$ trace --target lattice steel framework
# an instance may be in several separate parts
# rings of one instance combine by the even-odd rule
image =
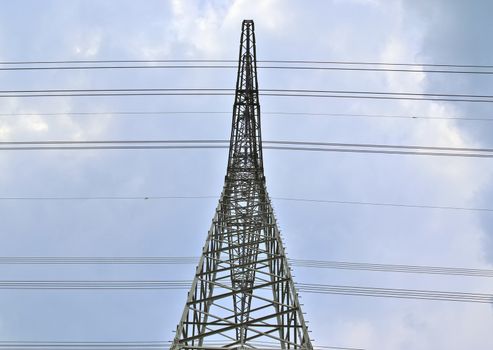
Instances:
[[[265,184],[263,164],[254,28],[253,20],[244,20],[242,26],[237,79],[227,173],[223,190],[196,272],[172,347],[173,350],[186,349],[261,348],[302,349],[312,350],[312,348],[285,252]]]

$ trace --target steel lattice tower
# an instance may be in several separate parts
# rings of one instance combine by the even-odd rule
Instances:
[[[227,173],[223,190],[196,272],[171,350],[187,349],[262,348],[297,349],[313,349],[307,330],[274,214],[266,188],[264,175],[261,136],[260,111],[257,77],[254,26],[253,20],[244,20],[242,26],[237,79]]]

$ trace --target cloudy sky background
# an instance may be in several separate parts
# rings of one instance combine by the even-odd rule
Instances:
[[[259,1],[3,1],[0,13],[0,61],[26,60],[236,58],[242,19],[255,19],[258,59],[290,59],[475,64],[493,64],[492,1],[265,0]],[[290,258],[402,264],[493,268],[493,214],[486,212],[289,202],[272,199]],[[0,201],[0,256],[197,256],[201,250],[218,199],[193,200],[77,201]],[[493,163],[488,159],[296,152],[265,150],[266,181],[271,196],[335,200],[493,208]],[[223,183],[227,158],[227,150],[150,150],[144,151],[0,152],[0,197],[85,196],[219,196]],[[492,104],[334,99],[263,97],[262,101],[264,140],[314,141],[464,147],[492,147],[493,122],[456,120],[307,116],[273,116],[267,112],[296,112],[493,118]],[[228,139],[230,114],[191,114],[76,116],[42,116],[35,113],[141,111],[183,112],[188,111],[231,112],[233,97],[151,97],[1,98],[0,141],[49,140],[190,139]],[[484,350],[493,348],[493,310],[492,305],[341,296],[301,294],[315,344],[385,350],[466,349]],[[187,291],[0,291],[0,340],[55,340],[78,341],[171,340],[185,301]],[[260,88],[359,90],[405,92],[493,94],[492,76],[385,72],[279,71],[259,69]],[[66,88],[233,88],[236,70],[148,70],[46,71],[0,72],[0,90]],[[297,282],[493,293],[493,282],[486,278],[414,275],[407,274],[321,270],[294,268]],[[59,280],[192,279],[194,266],[15,266],[1,265],[0,280]]]

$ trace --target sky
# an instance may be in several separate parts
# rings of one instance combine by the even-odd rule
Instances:
[[[258,59],[386,62],[491,65],[493,61],[491,14],[493,2],[485,0],[322,0],[237,0],[49,1],[2,1],[0,15],[0,61],[151,59],[237,59],[242,19],[255,20]],[[493,268],[493,216],[491,212],[283,201],[279,197],[478,208],[493,208],[493,165],[489,159],[264,150],[264,162],[267,185],[290,258],[397,264]],[[82,200],[78,201],[0,200],[0,256],[199,256],[219,198],[160,200]],[[88,151],[0,152],[0,197],[119,196],[220,196],[226,170],[227,150],[96,150]],[[143,96],[117,97],[2,98],[0,108],[0,141],[65,140],[225,139],[229,138],[233,96]],[[262,97],[261,102],[263,140],[278,140],[492,148],[493,122],[451,119],[419,119],[305,115],[277,116],[271,112],[325,113],[446,117],[493,118],[493,108],[487,103]],[[314,344],[385,350],[466,349],[485,350],[493,348],[493,306],[484,304],[307,294],[300,293]],[[0,290],[0,341],[80,341],[171,340],[186,299],[187,290],[73,291]],[[259,88],[350,90],[493,95],[492,75],[380,72],[258,70]],[[141,70],[49,71],[0,71],[0,90],[31,89],[180,88],[234,88],[236,70]],[[489,278],[294,268],[295,282],[378,287],[493,293],[493,281]],[[0,265],[0,280],[99,280],[192,279],[195,266]],[[160,115],[117,115],[118,111],[160,111]],[[103,115],[42,115],[48,113],[75,113],[79,112],[107,113]]]

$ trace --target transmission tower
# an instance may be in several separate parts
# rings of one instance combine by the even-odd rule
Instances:
[[[312,347],[274,214],[266,188],[263,165],[254,26],[253,20],[244,20],[242,24],[238,70],[227,172],[223,189],[207,238],[171,349],[220,349],[229,348],[238,349],[261,348],[296,349],[312,350]]]

